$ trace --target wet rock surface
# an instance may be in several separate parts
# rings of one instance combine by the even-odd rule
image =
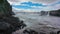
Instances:
[[[35,31],[30,29],[27,29],[22,32],[25,34],[27,33],[28,34],[37,34],[39,33]]]
[[[19,18],[12,16],[15,15],[13,11],[12,12],[12,8],[11,5],[6,1],[8,0],[0,0],[0,34],[12,34],[12,32],[14,32],[19,29],[22,29],[27,26],[24,24],[24,20],[23,23],[20,19],[19,21]]]
[[[18,30],[12,34],[59,34],[60,33],[59,29],[60,30],[59,28],[50,27],[46,26],[42,26],[39,28],[35,27],[37,28],[33,27],[28,27],[24,29],[20,30]]]

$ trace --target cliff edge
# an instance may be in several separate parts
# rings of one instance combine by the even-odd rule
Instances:
[[[22,28],[26,27],[26,25],[22,22],[24,21],[18,20],[20,19],[11,15],[15,15],[13,11],[12,10],[12,6],[6,1],[8,0],[0,0],[0,34],[10,34],[15,31]]]

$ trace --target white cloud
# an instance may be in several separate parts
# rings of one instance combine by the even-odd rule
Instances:
[[[11,5],[14,4],[12,5],[16,4],[14,5],[19,5],[21,1],[22,2],[27,1],[29,0],[8,0],[8,1]]]
[[[12,5],[22,5],[19,3],[24,2],[30,1],[34,2],[41,3],[45,5],[49,5],[45,7],[37,7],[33,6],[33,8],[38,8],[34,10],[35,9],[20,9],[13,7],[13,9],[17,10],[21,11],[19,10],[31,12],[32,10],[32,12],[36,11],[47,10],[51,10],[60,9],[60,4],[57,4],[53,6],[50,6],[50,5],[55,3],[59,1],[60,1],[60,0],[8,0],[8,2]]]
[[[60,4],[56,4],[55,6],[51,6],[55,9],[60,9]]]
[[[31,1],[39,2],[47,4],[55,3],[56,2],[60,0],[33,0]]]
[[[54,2],[60,1],[60,0],[9,0],[7,1],[18,3],[27,1],[38,2],[45,4],[56,3]]]

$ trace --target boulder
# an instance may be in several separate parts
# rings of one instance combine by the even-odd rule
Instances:
[[[31,29],[26,29],[22,32],[25,34],[27,33],[28,34],[37,34],[39,33]]]
[[[0,22],[0,34],[11,34],[13,30],[12,28],[13,28],[11,25],[11,24],[4,22]]]

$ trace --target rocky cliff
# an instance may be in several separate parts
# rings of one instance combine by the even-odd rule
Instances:
[[[15,13],[12,12],[12,8],[10,4],[5,0],[0,0],[0,15],[3,16],[1,15],[8,16],[13,16],[11,15]]]
[[[50,11],[50,15],[52,16],[56,16],[60,17],[60,9],[58,10],[56,10]]]
[[[22,22],[24,21],[18,20],[20,19],[11,15],[14,15],[14,12],[12,12],[12,6],[6,1],[8,0],[0,0],[0,34],[10,34],[15,31],[22,28],[26,27],[26,25]]]

